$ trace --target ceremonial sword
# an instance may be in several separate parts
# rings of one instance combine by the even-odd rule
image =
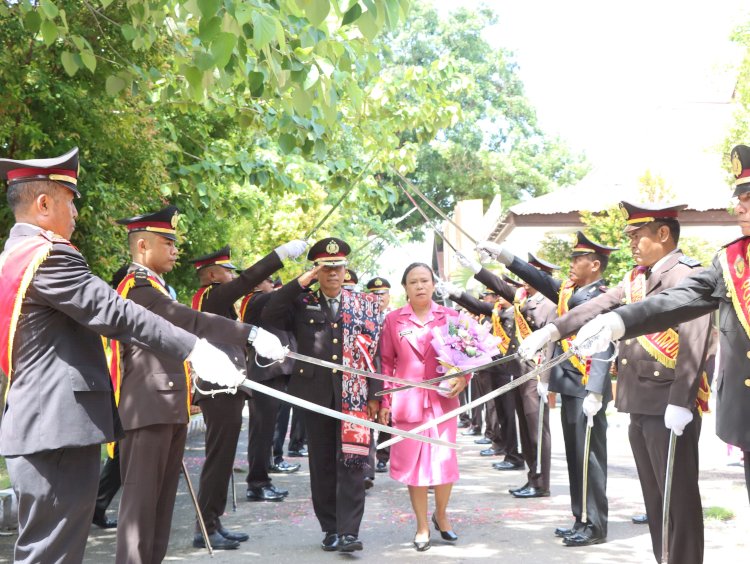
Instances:
[[[429,421],[410,430],[411,433],[418,433],[451,419],[457,416],[463,411],[480,405],[517,387],[540,374],[563,362],[576,354],[575,350],[571,347],[568,351],[543,364],[529,372],[505,385],[447,413],[433,420]],[[402,440],[400,437],[395,437],[378,445],[376,450],[380,450]]]
[[[539,400],[538,427],[537,428],[537,444],[536,473],[541,475],[541,468],[543,431],[544,408],[546,404],[544,398],[540,397]]]
[[[414,207],[420,214],[427,223],[430,228],[456,253],[461,253],[445,236],[441,231],[437,229],[437,228],[432,221],[419,206],[413,198],[404,187],[405,186],[399,184],[399,186],[404,193],[411,202]]]
[[[408,384],[403,386],[379,391],[374,395],[381,396],[402,391],[416,387],[424,387],[425,384],[433,384],[454,378],[464,376],[493,367],[507,363],[520,357],[519,353],[515,353],[501,358],[479,366],[453,373],[445,374],[441,376],[419,382],[407,380]],[[445,389],[440,389],[440,391],[445,391]]]
[[[590,449],[590,441],[591,431],[594,424],[593,415],[589,415],[587,419],[583,459],[583,473],[582,496],[582,511],[581,520],[585,525],[587,521],[587,500],[588,478],[589,457]]]
[[[672,429],[670,433],[664,493],[663,501],[662,522],[661,564],[666,564],[669,560],[669,511],[670,507],[674,462],[676,444],[677,436]]]
[[[449,222],[473,243],[475,246],[478,242],[462,228],[441,211],[439,207],[426,197],[418,188],[399,172],[392,168],[392,169],[401,179],[408,186],[443,219]]]
[[[190,496],[192,500],[196,511],[199,527],[205,543],[207,551],[212,558],[213,556],[213,550],[199,504],[194,490],[192,484],[184,459],[182,461],[182,469]]]

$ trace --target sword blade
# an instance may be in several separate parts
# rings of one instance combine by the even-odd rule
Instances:
[[[666,564],[669,560],[669,513],[671,497],[672,484],[674,465],[674,459],[677,436],[674,431],[670,431],[670,437],[669,442],[664,495],[663,502],[662,525],[661,563]]]
[[[460,252],[445,236],[442,231],[438,230],[432,221],[424,212],[413,198],[404,187],[403,185],[398,185],[404,193],[411,202],[414,207],[420,214],[427,223],[430,228],[455,252],[458,253]]]
[[[582,495],[582,510],[581,521],[585,524],[587,521],[587,500],[588,478],[589,457],[590,449],[590,440],[591,430],[593,426],[593,416],[589,416],[586,430],[585,439],[583,459],[583,472]]]
[[[450,374],[447,374],[420,382],[407,381],[409,384],[402,386],[380,391],[374,395],[381,396],[417,387],[424,387],[419,385],[432,384],[438,383],[442,381],[467,375],[493,367],[507,363],[520,357],[519,353],[515,353],[482,365]]]
[[[505,385],[447,413],[433,420],[429,421],[410,430],[413,433],[418,433],[428,428],[432,427],[457,416],[463,411],[480,405],[517,387],[540,374],[563,362],[575,354],[572,347],[566,352],[545,363],[540,365],[536,368],[520,377]],[[378,450],[385,448],[402,440],[401,438],[395,437],[376,446]]]
[[[411,432],[398,429],[367,420],[358,418],[332,409],[324,407],[281,391],[276,390],[260,383],[245,379],[239,386],[245,388],[262,393],[316,413],[372,429],[398,436],[432,444],[438,446],[442,446],[454,449],[459,448],[456,444]]]
[[[213,557],[213,549],[209,537],[203,516],[201,512],[199,503],[196,496],[186,465],[183,458],[182,465],[182,469],[189,493],[195,509],[200,530],[207,550],[210,556]]]
[[[407,186],[413,191],[443,219],[449,222],[473,243],[476,245],[477,241],[456,223],[452,220],[435,204],[428,198],[412,183],[404,176],[394,169],[392,169]]]
[[[545,404],[544,400],[540,396],[539,401],[538,423],[537,432],[536,466],[536,473],[541,475],[542,457],[542,447],[543,433],[544,421],[543,421]]]
[[[327,361],[292,351],[288,351],[287,356],[294,359],[308,363],[340,371],[347,372],[382,381],[400,384],[413,384],[417,387],[438,391],[442,389],[438,387],[425,382],[416,383],[412,381],[400,378],[384,375],[379,373],[362,370]]]

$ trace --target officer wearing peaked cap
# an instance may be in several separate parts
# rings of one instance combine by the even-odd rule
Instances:
[[[344,280],[343,287],[347,290],[352,291],[356,291],[356,286],[358,282],[358,276],[354,270],[347,268],[344,276]]]
[[[262,313],[263,323],[294,332],[300,353],[356,368],[371,369],[380,330],[378,296],[342,289],[350,247],[344,240],[332,237],[320,240],[309,249],[308,257],[315,267],[273,293]],[[364,470],[369,451],[370,433],[353,428],[328,417],[307,410],[304,419],[309,447],[310,478],[314,510],[324,534],[321,548],[326,551],[352,552],[364,548],[358,536],[365,503]],[[294,364],[288,392],[322,406],[373,418],[379,409],[379,402],[375,394],[381,387],[380,382],[299,361]],[[304,291],[317,276],[320,290],[308,293]]]
[[[95,504],[100,460],[100,445],[123,436],[100,336],[136,343],[141,347],[182,363],[189,355],[197,369],[207,363],[220,366],[229,361],[217,350],[198,347],[196,337],[132,303],[121,300],[105,282],[94,276],[78,250],[69,242],[77,216],[74,198],[80,195],[78,184],[78,148],[56,158],[25,160],[0,159],[0,178],[8,180],[7,200],[16,220],[0,260],[0,310],[6,322],[0,336],[0,366],[9,386],[0,435],[0,453],[5,457],[11,481],[17,497],[19,526],[14,555],[14,561],[43,562],[82,561]]]
[[[730,165],[735,178],[735,211],[742,234],[740,238],[724,246],[714,258],[711,265],[704,270],[688,277],[680,284],[639,302],[625,305],[615,311],[596,318],[584,326],[578,334],[583,336],[598,334],[611,339],[630,338],[666,330],[675,325],[701,316],[718,309],[721,329],[720,336],[721,370],[718,376],[716,430],[719,437],[729,444],[736,445],[744,451],[746,484],[750,499],[750,376],[750,332],[750,313],[742,296],[750,274],[747,259],[750,245],[750,146],[738,145],[730,152]]]
[[[561,416],[570,488],[571,508],[575,521],[572,527],[559,527],[555,532],[566,546],[577,547],[605,542],[608,522],[608,504],[606,494],[607,461],[606,450],[606,433],[607,423],[605,409],[612,396],[609,372],[613,347],[589,360],[582,361],[575,356],[553,368],[549,377],[549,391],[561,393],[562,403]],[[492,255],[512,272],[557,304],[557,314],[561,315],[607,291],[602,278],[612,251],[617,249],[593,241],[578,230],[571,256],[569,279],[563,282],[532,266],[501,246],[491,242],[481,242],[476,248]],[[587,497],[587,521],[583,523],[583,474],[586,431],[588,417],[593,417],[594,424],[591,431]],[[556,355],[566,351],[571,347],[571,340],[563,340],[557,346]],[[546,396],[546,387],[543,382],[539,389],[539,396]]]
[[[112,373],[119,386],[119,412],[126,436],[119,442],[123,488],[118,520],[116,562],[161,562],[166,554],[173,510],[187,430],[192,380],[184,365],[126,343],[114,345]],[[124,298],[142,306],[199,337],[216,343],[231,353],[229,370],[243,378],[245,346],[250,341],[258,351],[267,346],[266,357],[283,358],[285,352],[277,338],[264,330],[216,315],[200,312],[176,302],[168,293],[163,275],[172,270],[177,258],[175,243],[178,212],[176,206],[168,206],[156,212],[117,221],[128,229],[128,243],[132,260],[128,274],[118,286],[118,293]],[[217,548],[236,548],[237,542],[217,542]],[[223,370],[215,366],[216,373]]]
[[[666,459],[671,429],[681,436],[676,443],[673,490],[680,493],[671,498],[669,548],[670,562],[699,563],[703,561],[703,523],[701,499],[698,484],[698,442],[701,426],[701,412],[707,408],[709,387],[705,367],[716,348],[708,315],[641,338],[626,340],[620,344],[618,362],[618,388],[615,405],[618,410],[630,414],[629,437],[645,501],[655,560],[661,561],[662,539],[662,511],[665,485]],[[618,308],[623,304],[639,302],[649,295],[674,286],[702,270],[698,262],[685,256],[678,248],[679,232],[678,214],[685,205],[644,205],[623,201],[620,205],[626,220],[625,228],[637,266],[619,284],[600,296],[570,311],[530,339],[530,351],[548,341],[572,334],[597,315]]]
[[[277,406],[278,401],[263,394],[256,394],[250,399],[246,393],[207,395],[196,392],[193,402],[200,406],[206,426],[206,458],[200,476],[198,501],[213,548],[235,548],[238,542],[248,541],[248,534],[227,530],[222,524],[220,518],[226,511],[227,493],[232,475],[237,443],[242,424],[242,411],[246,400],[250,400],[253,415],[249,429],[248,449],[251,475],[257,473],[258,464],[250,454],[261,442],[256,435],[259,428],[269,427],[256,405],[269,401]],[[292,241],[280,246],[253,265],[237,274],[238,268],[233,264],[230,245],[191,260],[200,282],[200,287],[193,297],[191,306],[194,310],[211,313],[233,320],[238,320],[237,305],[261,283],[283,267],[283,259],[295,258],[304,252],[306,245],[303,241]],[[237,368],[250,376],[255,366],[255,361],[249,367],[246,362],[247,354],[243,346],[218,345],[235,361]],[[268,436],[261,451],[260,471],[266,473],[268,453],[272,436]],[[205,543],[197,523],[192,545],[198,548],[204,547]],[[250,323],[258,325],[259,317]],[[249,357],[254,359],[256,355],[252,351]],[[204,390],[212,386],[200,386]],[[273,433],[273,421],[269,428]]]
[[[529,252],[528,255],[528,263],[536,268],[545,272],[551,274],[555,271],[560,270],[560,267],[557,265],[537,257]]]

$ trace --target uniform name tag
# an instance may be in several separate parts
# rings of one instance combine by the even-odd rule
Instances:
[[[312,310],[321,311],[321,305],[319,304],[315,305],[306,305],[306,310]]]
[[[399,337],[410,335],[414,332],[413,331],[412,329],[408,329],[399,332]]]

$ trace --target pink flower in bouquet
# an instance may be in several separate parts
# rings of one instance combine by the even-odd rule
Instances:
[[[498,346],[501,340],[492,334],[489,328],[478,323],[472,318],[462,312],[458,317],[451,317],[445,325],[434,328],[432,332],[433,336],[431,343],[437,354],[437,359],[446,370],[454,369],[460,371],[480,366],[489,362],[499,351]]]

